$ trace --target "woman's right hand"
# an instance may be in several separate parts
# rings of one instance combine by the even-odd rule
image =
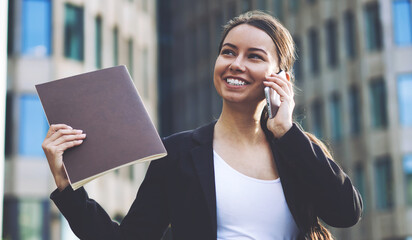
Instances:
[[[45,154],[57,187],[61,191],[66,188],[69,184],[68,178],[64,169],[62,158],[64,151],[69,148],[82,144],[83,140],[86,136],[82,130],[77,130],[67,125],[63,124],[54,124],[50,126],[50,127],[45,139],[42,144],[42,147]]]

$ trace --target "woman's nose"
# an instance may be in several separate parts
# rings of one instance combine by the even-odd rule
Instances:
[[[241,72],[245,71],[245,67],[241,57],[239,56],[235,59],[234,60],[229,67],[230,70],[233,71],[237,71]]]

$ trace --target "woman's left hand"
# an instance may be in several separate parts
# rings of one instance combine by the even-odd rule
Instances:
[[[274,118],[268,119],[267,123],[267,127],[273,134],[275,138],[279,138],[283,136],[292,126],[292,115],[295,104],[294,100],[294,96],[293,85],[288,79],[290,79],[290,75],[286,72],[287,79],[282,77],[278,75],[272,75],[268,76],[264,82],[265,87],[268,86],[275,90],[280,96],[281,103],[277,113]]]

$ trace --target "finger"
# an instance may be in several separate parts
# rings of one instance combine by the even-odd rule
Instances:
[[[86,138],[86,134],[82,133],[84,134],[68,135],[63,135],[55,140],[56,141],[51,142],[51,144],[57,146],[63,144],[63,143],[78,140],[82,140]]]
[[[54,133],[58,131],[60,129],[71,129],[73,128],[65,124],[52,124],[50,127],[46,136],[46,138],[50,136]]]
[[[282,78],[281,76],[275,75],[276,76],[271,76],[267,77],[267,80],[273,82],[277,83],[278,84],[286,91],[290,94],[293,92],[293,86],[291,82],[286,79]]]
[[[287,98],[291,95],[287,93],[281,86],[274,82],[265,81],[263,82],[265,86],[268,86],[275,90],[280,96],[281,98],[281,100],[285,98]]]
[[[57,146],[58,150],[63,152],[69,148],[71,148],[82,144],[83,142],[83,140],[81,139],[77,139],[79,140],[76,140],[65,142]]]
[[[80,134],[84,131],[76,129],[75,129],[59,129],[58,131],[54,132],[51,136],[47,137],[46,138],[44,142],[46,143],[46,144],[54,141],[62,136],[67,135],[73,135]]]

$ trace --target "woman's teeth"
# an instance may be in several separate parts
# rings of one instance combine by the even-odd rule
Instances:
[[[236,79],[227,78],[226,81],[229,85],[241,86],[246,84],[246,82]]]

